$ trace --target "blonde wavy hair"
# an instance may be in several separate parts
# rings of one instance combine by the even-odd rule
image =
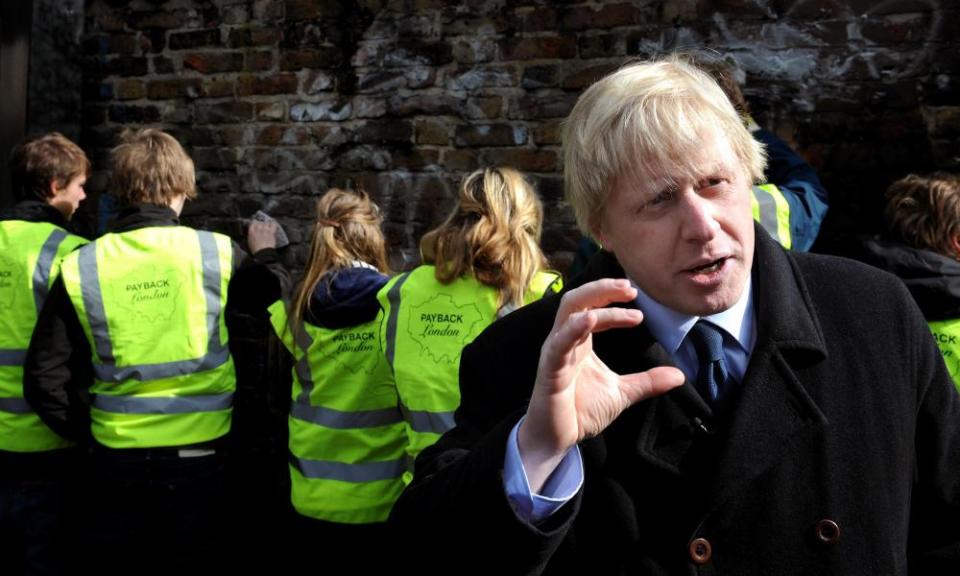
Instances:
[[[676,54],[657,60],[630,63],[593,84],[581,95],[564,124],[563,135],[565,194],[574,211],[579,227],[588,235],[597,227],[608,193],[618,181],[644,183],[655,177],[696,177],[697,168],[688,161],[701,150],[706,130],[715,130],[727,139],[744,169],[747,178],[756,183],[763,180],[766,158],[763,146],[752,137],[734,106],[709,73],[688,62],[685,55]]]
[[[120,143],[111,150],[112,171],[109,188],[123,205],[146,203],[164,206],[169,205],[174,198],[182,194],[188,199],[196,198],[196,183],[194,163],[174,137],[158,129],[147,128],[138,130],[124,129],[119,138]]]
[[[886,193],[885,220],[888,228],[895,238],[915,248],[929,250],[956,259],[960,257],[954,246],[954,240],[960,233],[960,176],[945,172],[935,172],[925,176],[911,174],[891,184]]]
[[[352,190],[331,188],[316,202],[316,215],[306,273],[295,293],[291,314],[292,326],[301,327],[303,319],[309,310],[312,295],[318,284],[328,273],[352,266],[354,262],[360,261],[370,265],[385,274],[389,273],[384,238],[381,229],[381,218],[379,208],[362,189]]]
[[[461,186],[458,205],[441,225],[423,236],[420,245],[421,256],[424,262],[435,265],[437,280],[445,285],[465,275],[470,275],[483,284],[499,290],[499,306],[522,306],[524,293],[538,272],[549,265],[539,246],[542,231],[543,209],[537,194],[519,171],[504,167],[488,167],[474,172],[465,178]]]

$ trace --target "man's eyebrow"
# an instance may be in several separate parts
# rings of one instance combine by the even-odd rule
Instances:
[[[693,171],[694,180],[699,181],[705,178],[709,178],[717,176],[728,177],[733,173],[733,170],[727,165],[721,162],[715,162],[705,166],[704,168],[698,168]]]
[[[666,193],[674,193],[679,189],[679,185],[676,181],[670,180],[662,180],[654,183],[650,188],[651,194],[651,198],[655,198]]]

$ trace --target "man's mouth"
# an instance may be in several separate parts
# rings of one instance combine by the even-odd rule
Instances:
[[[718,271],[723,265],[727,258],[720,258],[700,266],[694,267],[687,270],[689,273],[696,274],[701,274],[705,273],[707,274]]]

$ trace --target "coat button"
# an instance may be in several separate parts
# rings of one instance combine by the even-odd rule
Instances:
[[[688,549],[691,560],[695,563],[701,565],[708,563],[712,556],[712,546],[708,540],[704,538],[697,538],[690,542]]]
[[[839,541],[841,533],[839,525],[834,521],[830,519],[823,519],[817,523],[815,531],[817,539],[820,542],[827,545],[831,545],[835,544]]]

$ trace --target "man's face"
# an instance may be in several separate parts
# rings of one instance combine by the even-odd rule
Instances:
[[[712,130],[706,130],[701,150],[688,162],[697,178],[673,176],[676,184],[669,184],[670,174],[653,174],[649,181],[639,182],[625,178],[615,184],[602,211],[596,234],[606,249],[614,253],[628,276],[647,294],[660,303],[678,312],[700,316],[713,314],[730,308],[740,297],[750,273],[754,248],[754,229],[750,201],[751,187],[742,164],[737,158],[728,140]]]
[[[48,199],[48,203],[62,213],[66,220],[70,220],[73,215],[78,208],[81,201],[86,198],[84,187],[87,179],[86,175],[81,174],[72,178],[65,186],[58,186],[55,182],[53,185],[53,195]]]

